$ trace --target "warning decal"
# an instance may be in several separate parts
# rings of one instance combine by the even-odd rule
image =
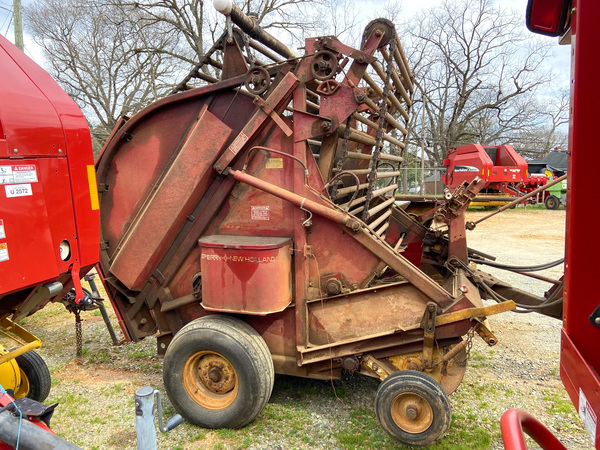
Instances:
[[[0,239],[5,239],[6,237],[3,220],[4,219],[0,219]]]
[[[240,133],[231,144],[229,148],[229,149],[235,156],[248,140],[248,136],[242,132],[240,132]]]
[[[594,411],[588,401],[581,388],[580,387],[579,394],[579,414],[585,426],[587,431],[593,442],[595,442],[596,438],[597,428],[597,417]]]
[[[251,209],[251,219],[254,220],[266,220],[266,221],[270,220],[269,211],[269,206],[252,206]]]
[[[7,245],[6,243],[0,243],[0,262],[6,261],[9,260]]]
[[[12,166],[0,166],[0,184],[5,184],[30,183],[34,183],[38,182],[36,167],[35,165],[14,165]]]

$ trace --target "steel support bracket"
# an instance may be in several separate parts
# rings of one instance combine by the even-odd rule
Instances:
[[[424,331],[423,352],[423,363],[424,371],[431,371],[433,368],[433,351],[435,336],[435,331],[437,311],[437,305],[430,301],[427,305],[423,319],[422,326]]]
[[[361,362],[361,366],[369,372],[372,373],[382,381],[393,372],[385,368],[386,364],[370,355],[366,355],[368,356],[363,357]]]
[[[18,343],[21,346],[6,353],[0,355],[0,365],[31,350],[41,347],[41,343],[40,339],[16,323],[5,317],[6,318],[0,319],[0,334],[4,335],[9,338]]]
[[[498,340],[486,324],[487,320],[478,323],[480,324],[476,326],[476,331],[479,335],[489,346],[493,346],[497,344]]]

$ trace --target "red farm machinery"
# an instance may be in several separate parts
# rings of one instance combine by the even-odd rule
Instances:
[[[0,35],[0,162],[0,334],[10,342],[10,349],[0,344],[0,412],[12,406],[14,397],[21,412],[45,431],[55,405],[46,408],[40,404],[49,394],[51,381],[49,371],[44,361],[33,349],[40,347],[40,340],[17,323],[23,318],[36,312],[50,301],[70,297],[72,304],[86,301],[79,281],[98,261],[99,207],[90,134],[86,119],[73,101],[47,73]],[[43,432],[22,439],[23,448],[48,448],[57,442],[54,434]],[[11,436],[22,424],[7,413],[0,415],[0,442]],[[32,430],[28,422],[22,430]]]
[[[268,401],[276,373],[320,379],[338,378],[343,370],[381,379],[375,403],[379,422],[391,436],[410,445],[427,445],[442,437],[451,422],[449,395],[459,386],[466,368],[467,346],[476,333],[490,345],[497,343],[485,317],[516,308],[513,300],[483,307],[482,298],[496,291],[525,305],[543,302],[469,266],[469,258],[479,254],[466,245],[464,210],[485,183],[480,179],[461,184],[444,204],[433,208],[413,203],[404,210],[393,205],[414,89],[411,72],[393,24],[381,18],[368,24],[359,49],[348,47],[332,36],[306,39],[303,56],[295,54],[227,1],[219,7],[238,28],[230,27],[172,94],[118,124],[96,164],[101,210],[101,270],[128,339],[137,340],[157,334],[158,354],[164,354],[163,376],[166,390],[176,409],[191,422],[209,428],[241,427],[254,420]],[[193,89],[199,79],[208,84]],[[547,312],[560,316],[560,307]]]
[[[542,298],[520,291],[468,264],[489,257],[467,246],[465,209],[487,182],[479,177],[459,183],[441,205],[414,203],[399,209],[394,197],[403,157],[414,88],[410,67],[393,24],[385,19],[374,20],[366,28],[359,48],[348,47],[332,35],[307,39],[301,56],[261,29],[229,1],[217,2],[227,19],[226,31],[171,95],[118,122],[96,163],[97,191],[93,177],[89,133],[82,114],[44,72],[15,56],[9,56],[29,77],[15,76],[1,86],[12,84],[55,106],[44,113],[31,102],[2,102],[2,108],[22,104],[24,116],[36,119],[10,128],[14,110],[1,109],[0,157],[14,178],[0,194],[0,214],[6,235],[0,242],[10,259],[1,260],[0,318],[10,324],[55,300],[86,301],[78,280],[96,263],[99,234],[100,274],[127,341],[156,336],[158,354],[164,355],[163,376],[171,403],[189,422],[209,428],[242,427],[256,419],[270,398],[275,373],[319,379],[339,378],[343,370],[381,379],[374,405],[380,423],[393,438],[410,445],[428,445],[443,437],[452,420],[449,396],[461,383],[468,359],[468,346],[477,333],[491,346],[497,342],[486,317],[522,306],[556,317],[562,317],[561,289],[555,287]],[[12,244],[13,224],[20,220],[23,236]],[[482,299],[511,299],[484,307]],[[43,122],[45,134],[23,132],[23,127],[38,130]],[[25,264],[32,254],[38,255],[39,266]],[[12,207],[15,200],[25,202],[22,210]],[[15,188],[23,195],[8,195]]]

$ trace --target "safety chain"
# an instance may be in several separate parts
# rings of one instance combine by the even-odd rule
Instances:
[[[461,360],[458,356],[458,355],[454,358],[457,363],[462,366],[465,366],[470,357],[470,353],[472,348],[474,335],[475,335],[477,325],[473,327],[472,327],[467,334],[467,337],[466,342],[467,342],[465,354],[465,358]]]
[[[76,358],[80,360],[83,358],[82,351],[82,322],[79,308],[74,308],[73,310],[75,317],[75,326],[76,348]]]

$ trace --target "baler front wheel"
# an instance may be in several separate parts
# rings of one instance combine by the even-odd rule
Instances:
[[[261,336],[245,322],[227,316],[211,315],[194,320],[181,329],[172,340],[165,354],[163,370],[163,377],[167,393],[175,408],[188,420],[197,425],[208,428],[239,428],[245,426],[257,417],[269,400],[274,382],[274,371],[272,359],[269,350]]]
[[[15,398],[19,398],[26,397],[39,402],[43,402],[49,395],[51,387],[51,376],[48,367],[42,357],[32,350],[15,358],[21,373],[21,384],[15,392]]]
[[[402,443],[412,446],[429,446],[444,437],[450,425],[451,419],[451,408],[449,400],[442,387],[432,378],[421,372],[407,370],[393,373],[382,382],[377,392],[375,406],[377,417],[381,425],[388,434]]]

